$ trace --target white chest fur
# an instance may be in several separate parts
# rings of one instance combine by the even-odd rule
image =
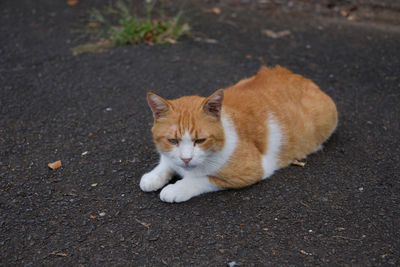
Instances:
[[[282,134],[281,127],[271,113],[266,121],[266,125],[268,129],[267,144],[267,150],[266,154],[262,155],[262,165],[264,172],[263,179],[267,178],[272,175],[274,171],[278,169],[279,156],[282,139]]]
[[[224,146],[222,150],[214,153],[208,151],[203,162],[199,165],[194,168],[190,169],[186,169],[181,167],[177,165],[170,161],[170,167],[180,175],[183,177],[188,175],[196,177],[202,177],[212,175],[220,169],[229,159],[232,155],[236,148],[238,141],[238,136],[235,130],[234,125],[226,115],[221,117],[223,127],[225,136],[225,142]]]

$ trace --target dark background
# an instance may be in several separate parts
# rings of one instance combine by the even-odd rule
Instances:
[[[400,34],[398,1],[185,1],[184,6],[194,37],[171,46],[123,46],[104,53],[73,55],[70,49],[83,42],[77,33],[87,25],[87,12],[94,7],[102,7],[107,1],[81,1],[75,6],[69,6],[63,1],[43,0],[0,1],[0,265],[83,265],[188,266],[225,266],[232,261],[241,266],[284,265],[399,265],[400,215],[399,163],[400,159],[400,94]],[[152,144],[150,129],[152,120],[144,95],[151,90],[169,99],[190,94],[205,95],[250,76],[263,64],[270,66],[279,64],[312,79],[336,101],[339,112],[339,127],[322,151],[309,156],[305,167],[290,166],[277,172],[269,179],[245,189],[206,194],[181,204],[167,204],[160,201],[157,193],[142,193],[138,185],[141,175],[157,165],[158,156]],[[277,32],[289,30],[289,35],[275,39],[261,33],[265,28]],[[63,167],[50,171],[46,164],[61,159]],[[183,4],[170,1],[165,8],[173,13]],[[209,12],[214,7],[220,7],[221,14]]]

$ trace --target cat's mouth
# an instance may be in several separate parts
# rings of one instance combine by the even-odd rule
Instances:
[[[181,167],[186,170],[194,169],[196,166],[196,165],[183,164]]]

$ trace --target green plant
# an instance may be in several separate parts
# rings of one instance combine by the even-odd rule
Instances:
[[[190,32],[190,28],[188,24],[182,22],[182,9],[173,18],[167,18],[164,14],[164,9],[162,8],[155,10],[157,0],[146,1],[145,8],[145,15],[140,17],[132,11],[132,8],[126,2],[119,0],[113,5],[108,6],[102,10],[96,9],[91,10],[90,15],[90,21],[88,25],[88,29],[91,37],[97,42],[84,45],[80,45],[73,53],[88,52],[93,48],[97,48],[93,52],[104,50],[106,44],[110,47],[120,45],[145,43],[150,44],[171,44],[175,43],[183,36],[189,36]],[[158,13],[157,18],[153,18],[155,13]],[[97,43],[100,44],[101,49],[97,49],[98,47]]]

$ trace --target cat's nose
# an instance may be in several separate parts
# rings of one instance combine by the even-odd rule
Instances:
[[[188,163],[193,159],[191,158],[181,158],[181,159],[186,165],[190,164]]]

